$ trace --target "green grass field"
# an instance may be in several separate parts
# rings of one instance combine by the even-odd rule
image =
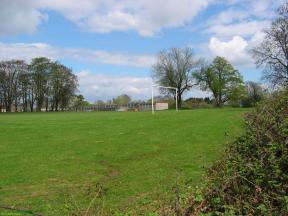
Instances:
[[[138,112],[118,113],[114,112],[100,113],[30,113],[0,114],[0,206],[4,206],[30,210],[46,215],[66,215],[80,211],[82,215],[92,210],[100,215],[111,215],[117,212],[129,212],[133,215],[148,214],[175,200],[175,186],[177,180],[181,194],[185,194],[190,186],[195,186],[201,182],[201,177],[214,160],[220,157],[226,144],[232,140],[241,132],[242,114],[248,110],[242,109],[202,109],[204,110],[170,111],[157,112],[153,117],[150,112]],[[30,213],[23,211],[11,211],[0,209],[0,212],[13,212],[13,215]]]

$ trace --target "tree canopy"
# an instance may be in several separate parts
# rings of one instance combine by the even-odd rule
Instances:
[[[251,81],[245,83],[245,95],[242,100],[242,105],[245,107],[255,107],[257,103],[258,103],[264,99],[266,93],[262,86],[258,83]]]
[[[0,63],[0,112],[4,109],[8,112],[11,112],[13,108],[16,111],[41,111],[42,108],[53,111],[63,110],[67,108],[71,99],[75,93],[78,85],[77,77],[72,72],[72,70],[63,65],[58,62],[54,62],[47,58],[42,57],[32,59],[31,64],[27,64],[23,61],[18,60],[2,61]]]
[[[234,68],[225,58],[221,57],[216,57],[213,61],[209,66],[204,66],[198,73],[194,73],[194,77],[197,83],[203,90],[207,91],[207,90],[212,92],[215,102],[216,106],[221,106],[229,100],[234,100],[240,97],[244,89],[243,85],[243,81],[241,76],[238,70],[234,69]]]
[[[193,73],[198,70],[200,65],[200,60],[196,59],[191,49],[189,48],[173,48],[169,50],[164,50],[159,53],[157,58],[157,62],[153,65],[152,72],[152,76],[155,82],[160,85],[164,86],[168,86],[172,87],[177,88],[178,92],[178,97],[179,107],[181,107],[182,97],[183,93],[191,89],[193,85]],[[162,89],[163,92],[169,93],[175,96],[175,90],[167,89]]]
[[[120,95],[112,100],[112,103],[115,104],[127,104],[131,102],[131,100],[130,96],[126,95],[128,94],[123,94],[121,95]]]

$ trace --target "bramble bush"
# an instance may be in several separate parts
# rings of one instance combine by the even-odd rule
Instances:
[[[196,199],[199,194],[193,196],[189,200],[189,207],[182,211],[184,215],[197,215],[206,213],[212,215],[288,215],[288,89],[273,94],[270,98],[262,102],[252,111],[245,116],[245,133],[229,146],[223,158],[212,166],[208,173],[207,184],[201,193],[202,200]]]

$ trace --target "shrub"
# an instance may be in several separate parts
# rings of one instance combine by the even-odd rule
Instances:
[[[205,98],[190,98],[184,101],[183,100],[182,107],[182,108],[189,109],[206,108],[211,108],[213,107],[213,103],[211,99],[207,97]]]
[[[224,158],[214,164],[208,173],[207,186],[203,191],[203,195],[204,199],[200,202],[195,199],[190,200],[190,207],[186,209],[185,215],[196,215],[201,213],[211,213],[223,215],[288,215],[288,89],[274,94],[268,99],[257,106],[255,110],[249,113],[245,117],[245,133],[232,144],[231,144],[227,150]]]

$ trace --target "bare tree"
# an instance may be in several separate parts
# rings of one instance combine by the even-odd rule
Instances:
[[[17,112],[17,110],[19,103],[19,97],[20,93],[19,86],[19,82],[18,78],[20,74],[28,72],[27,71],[27,66],[24,61],[18,60],[12,60],[10,61],[4,61],[0,62],[1,84],[1,92],[3,103],[7,112],[11,112],[13,104],[14,104]]]
[[[243,100],[244,104],[242,105],[249,107],[255,107],[257,103],[264,99],[265,95],[266,94],[264,89],[260,84],[255,82],[250,81],[245,84],[246,90],[246,98],[245,96]]]
[[[200,65],[200,61],[195,58],[191,49],[189,48],[171,48],[173,49],[161,51],[158,55],[157,63],[152,67],[152,76],[155,81],[160,85],[166,86],[170,86],[178,89],[178,97],[179,107],[181,107],[182,97],[183,93],[189,90],[193,87],[193,73],[198,70]],[[169,93],[175,96],[175,90],[162,90],[167,92],[164,93]]]
[[[262,43],[257,47],[252,50],[253,56],[257,65],[265,68],[264,73],[264,78],[269,81],[276,85],[284,86],[288,84],[288,1],[285,1],[283,5],[278,8],[277,13],[278,17],[273,21],[269,29],[264,31],[266,35]]]

